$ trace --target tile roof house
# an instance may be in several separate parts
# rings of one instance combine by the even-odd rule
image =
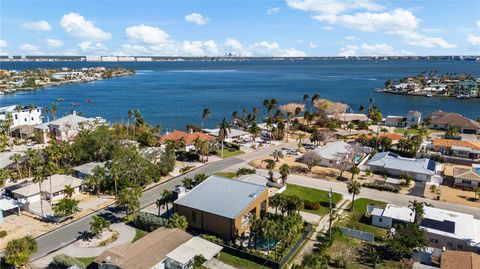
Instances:
[[[391,152],[381,152],[373,156],[367,163],[367,164],[374,172],[385,173],[392,176],[400,176],[402,173],[410,175],[417,181],[430,182],[440,184],[442,183],[443,179],[439,174],[443,167],[432,160],[426,158],[422,159],[405,158]]]
[[[457,166],[453,168],[453,172],[454,184],[455,186],[472,188],[480,186],[480,165],[475,165],[475,164],[471,166],[473,167],[464,168],[466,167]]]
[[[440,268],[443,269],[480,269],[480,255],[472,252],[462,251],[456,251],[448,250],[443,252],[441,256]]]
[[[215,137],[201,132],[190,132],[188,133],[183,131],[177,130],[173,131],[162,136],[161,136],[159,140],[160,144],[164,144],[168,142],[169,141],[178,141],[183,140],[185,144],[186,150],[193,150],[195,141],[197,138],[203,140],[208,141],[212,141],[216,139]]]
[[[432,128],[436,129],[445,130],[449,128],[449,126],[454,126],[458,128],[461,133],[474,134],[480,134],[480,122],[473,120],[456,113],[438,111],[430,113],[430,121]]]
[[[268,208],[268,187],[260,185],[213,175],[208,178],[181,197],[174,202],[174,211],[177,213],[186,217],[191,228],[215,234],[228,239],[233,239],[248,230],[251,218],[258,216]]]
[[[473,159],[480,158],[480,141],[468,141],[464,140],[448,139],[438,138],[433,140],[431,145],[432,149],[446,155],[450,155],[458,157],[471,158]]]
[[[210,260],[220,252],[222,247],[201,238],[193,236],[181,230],[161,227],[138,240],[132,243],[126,243],[109,249],[105,251],[94,260],[99,269],[130,269],[173,268],[191,268],[195,256],[199,255],[203,255],[206,260]]]

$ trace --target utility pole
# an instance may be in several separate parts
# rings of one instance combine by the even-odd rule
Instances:
[[[332,192],[332,188],[330,188],[330,192],[328,193],[329,201],[329,236],[331,236],[332,217],[332,197],[333,193]]]

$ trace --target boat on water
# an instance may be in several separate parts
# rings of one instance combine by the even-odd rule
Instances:
[[[86,99],[85,102],[90,103],[94,102],[93,101],[92,99]]]
[[[427,94],[426,97],[432,97],[432,94]]]
[[[61,97],[56,99],[58,100],[56,101],[65,101],[65,98]]]
[[[71,105],[69,106],[78,106],[78,103],[73,102],[69,104]]]
[[[466,93],[468,94],[460,94],[455,97],[458,99],[467,99],[471,98],[470,94]]]

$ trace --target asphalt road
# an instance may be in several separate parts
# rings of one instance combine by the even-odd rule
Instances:
[[[107,218],[114,222],[125,216],[124,212],[120,211],[114,206],[106,208],[68,224],[36,238],[38,245],[38,252],[32,255],[32,260],[38,259],[73,242],[84,232],[89,230],[89,225],[94,215],[99,215]],[[142,208],[154,203],[160,196],[164,189],[173,190],[177,185],[181,185],[182,180],[186,177],[193,177],[195,174],[202,173],[209,175],[222,171],[232,166],[236,166],[241,164],[270,154],[274,150],[280,148],[285,145],[279,146],[272,146],[268,148],[254,152],[245,154],[241,156],[229,158],[205,165],[183,175],[174,178],[162,184],[145,191],[140,200],[140,204]]]

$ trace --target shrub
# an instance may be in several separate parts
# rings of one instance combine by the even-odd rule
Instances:
[[[256,174],[256,169],[252,168],[251,168],[241,167],[243,168],[239,168],[236,172],[237,177],[238,176],[250,174]]]
[[[153,214],[144,212],[140,212],[137,216],[137,218],[133,221],[133,225],[138,228],[146,231],[151,232],[161,227],[163,227],[167,225],[168,221],[167,219],[157,216]]]
[[[52,262],[50,264],[51,267],[58,268],[69,268],[75,266],[82,269],[85,269],[86,267],[84,263],[77,259],[64,254],[61,254],[54,257]]]
[[[224,243],[222,239],[214,235],[202,234],[201,237],[206,240],[210,241],[214,243],[222,244]]]
[[[7,231],[2,230],[1,232],[0,230],[0,238],[3,238],[4,237],[8,234]]]
[[[184,166],[186,167],[182,167],[179,171],[181,174],[185,173],[189,171],[195,167],[193,166]]]
[[[319,203],[314,201],[305,200],[303,201],[304,205],[304,209],[311,210],[316,210],[320,209],[320,205]]]
[[[374,183],[363,183],[362,185],[363,187],[375,189],[383,191],[388,191],[392,192],[397,193],[399,192],[399,188],[389,185],[381,185]]]
[[[234,149],[234,151],[236,150],[240,150],[240,145],[233,143],[227,143],[229,142],[225,143],[225,146],[231,149]]]

